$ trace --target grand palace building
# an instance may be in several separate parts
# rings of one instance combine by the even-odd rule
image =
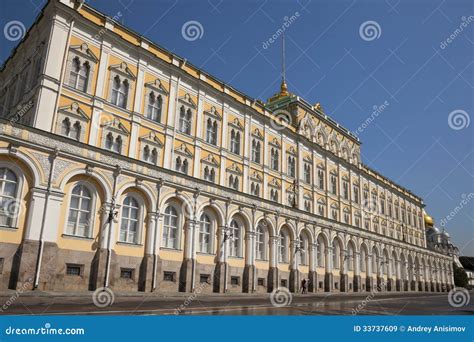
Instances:
[[[0,79],[0,289],[26,288],[53,291],[87,291],[106,286],[116,291],[189,292],[201,288],[203,292],[269,292],[282,286],[298,292],[302,279],[309,279],[309,292],[411,291],[446,291],[453,287],[452,256],[428,248],[425,231],[433,222],[426,214],[421,198],[361,163],[359,138],[327,115],[318,103],[313,105],[288,91],[283,81],[280,91],[265,103],[247,96],[82,2],[70,0],[50,0],[3,66]]]

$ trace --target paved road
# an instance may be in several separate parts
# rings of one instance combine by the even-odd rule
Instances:
[[[269,295],[239,295],[235,296],[227,295],[206,296],[202,295],[190,296],[159,297],[155,295],[145,295],[141,296],[116,294],[112,305],[102,308],[96,307],[92,300],[92,294],[58,295],[45,294],[39,295],[27,294],[12,298],[12,294],[0,294],[0,303],[4,305],[1,314],[20,315],[55,315],[74,314],[97,315],[171,315],[175,314],[188,315],[350,315],[354,314],[363,315],[474,315],[474,292],[470,292],[471,302],[461,308],[453,308],[448,301],[448,294],[415,293],[337,294],[293,295],[289,304],[289,297],[282,294],[280,298],[282,307],[273,306]]]

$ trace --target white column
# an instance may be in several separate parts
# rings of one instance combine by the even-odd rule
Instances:
[[[139,137],[139,131],[141,119],[138,115],[132,113],[131,131],[129,145],[129,157],[132,158],[136,158],[137,154],[137,149]],[[138,158],[140,155],[140,153],[138,153]]]
[[[164,150],[164,156],[163,167],[168,169],[172,169],[173,163],[171,159],[174,146],[173,145],[173,135],[174,137],[176,127],[175,126],[176,113],[175,106],[176,99],[178,95],[177,84],[177,79],[175,76],[171,76],[170,89],[168,101],[168,107],[166,129],[165,135]]]

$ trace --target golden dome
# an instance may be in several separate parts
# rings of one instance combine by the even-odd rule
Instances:
[[[424,218],[425,226],[428,227],[433,227],[434,223],[434,222],[432,217],[426,214],[425,213]]]

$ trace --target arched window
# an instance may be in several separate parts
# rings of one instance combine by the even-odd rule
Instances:
[[[180,110],[179,119],[179,131],[186,134],[191,134],[191,121],[192,113],[190,109],[186,110],[185,106],[181,106]]]
[[[122,147],[122,138],[119,136],[118,135],[115,139],[114,143],[113,148],[112,150],[117,153],[121,153]]]
[[[333,194],[337,194],[337,179],[335,175],[331,175],[331,191]]]
[[[70,118],[66,118],[62,121],[61,128],[61,134],[64,136],[70,137],[69,136],[71,129],[71,123],[69,119]]]
[[[67,234],[84,237],[90,237],[92,232],[91,222],[92,214],[92,203],[93,199],[91,193],[87,187],[82,184],[78,184],[72,190],[71,194],[67,224]]]
[[[77,122],[73,125],[70,136],[69,137],[78,141],[80,140],[81,132],[81,125],[79,121],[75,121]]]
[[[162,121],[161,120],[162,103],[162,99],[161,95],[155,96],[154,92],[150,92],[148,100],[147,117],[152,120],[158,122]]]
[[[89,75],[90,70],[90,66],[88,62],[81,64],[81,60],[77,57],[73,59],[70,71],[69,80],[69,86],[70,86],[81,91],[86,92],[87,90]]]
[[[366,262],[367,254],[365,248],[361,248],[360,259],[360,271],[362,272],[366,272]]]
[[[230,236],[231,234],[230,247],[229,256],[237,257],[241,257],[241,244],[242,240],[241,233],[241,229],[237,221],[236,220],[232,220],[230,226]]]
[[[163,247],[177,249],[178,247],[178,225],[179,221],[178,214],[177,210],[172,205],[168,205],[165,210],[164,218],[163,235]]]
[[[16,175],[10,169],[6,168],[0,168],[0,226],[4,226],[11,227],[13,224],[13,220],[17,213],[11,211],[15,208],[17,208],[17,193],[18,181]]]
[[[318,267],[325,267],[325,261],[326,245],[324,239],[320,236],[319,236],[317,242],[318,240],[317,253],[317,263]]]
[[[347,262],[348,268],[346,268],[350,271],[353,271],[354,269],[354,249],[352,245],[353,244],[349,244],[347,255]]]
[[[199,252],[204,253],[211,253],[211,243],[212,231],[211,220],[210,218],[206,213],[202,214],[200,219],[199,234]]]
[[[110,132],[106,135],[105,144],[105,148],[109,150],[117,153],[121,153],[122,147],[122,138],[119,136],[118,136],[114,138],[114,135]]]
[[[318,185],[320,189],[324,189],[324,171],[322,170],[318,170]]]
[[[279,167],[279,151],[273,148],[271,150],[271,158],[270,165],[272,170],[278,171]]]
[[[236,132],[233,128],[231,131],[231,144],[230,148],[231,152],[236,154],[240,154],[240,132]]]
[[[288,175],[291,177],[295,177],[295,168],[296,170],[295,163],[295,158],[291,156],[289,156],[288,159],[288,166],[287,164],[288,170]]]
[[[282,230],[279,235],[278,244],[278,261],[283,263],[287,263],[288,261],[288,237],[287,233]]]
[[[278,202],[278,191],[275,189],[271,189],[270,192],[270,200],[277,202]]]
[[[378,268],[379,260],[379,259],[377,251],[374,249],[372,252],[372,273],[374,274],[378,274],[379,266]]]
[[[260,153],[261,145],[259,141],[256,141],[255,139],[253,140],[252,141],[252,161],[256,163],[260,163]]]
[[[309,164],[305,163],[304,168],[304,179],[306,183],[310,184],[311,182],[311,166]]]
[[[299,248],[300,252],[301,262],[302,265],[308,265],[309,263],[309,242],[307,237],[305,234],[301,234],[300,237],[300,244]]]
[[[208,118],[207,122],[206,131],[206,142],[210,144],[215,145],[217,144],[217,122],[212,120],[211,118]]]
[[[333,258],[333,268],[336,269],[340,269],[340,246],[338,241],[334,239],[333,244],[332,256]]]
[[[127,102],[129,90],[129,83],[126,79],[122,81],[118,75],[114,78],[112,85],[112,93],[111,100],[112,104],[113,104],[122,108],[126,108],[127,106]]]
[[[137,244],[139,239],[140,212],[140,207],[138,202],[133,196],[129,195],[124,199],[122,206],[122,210],[120,232],[120,241],[124,242]]]
[[[262,260],[266,259],[266,227],[261,224],[260,223],[257,227],[256,234],[256,259]]]

